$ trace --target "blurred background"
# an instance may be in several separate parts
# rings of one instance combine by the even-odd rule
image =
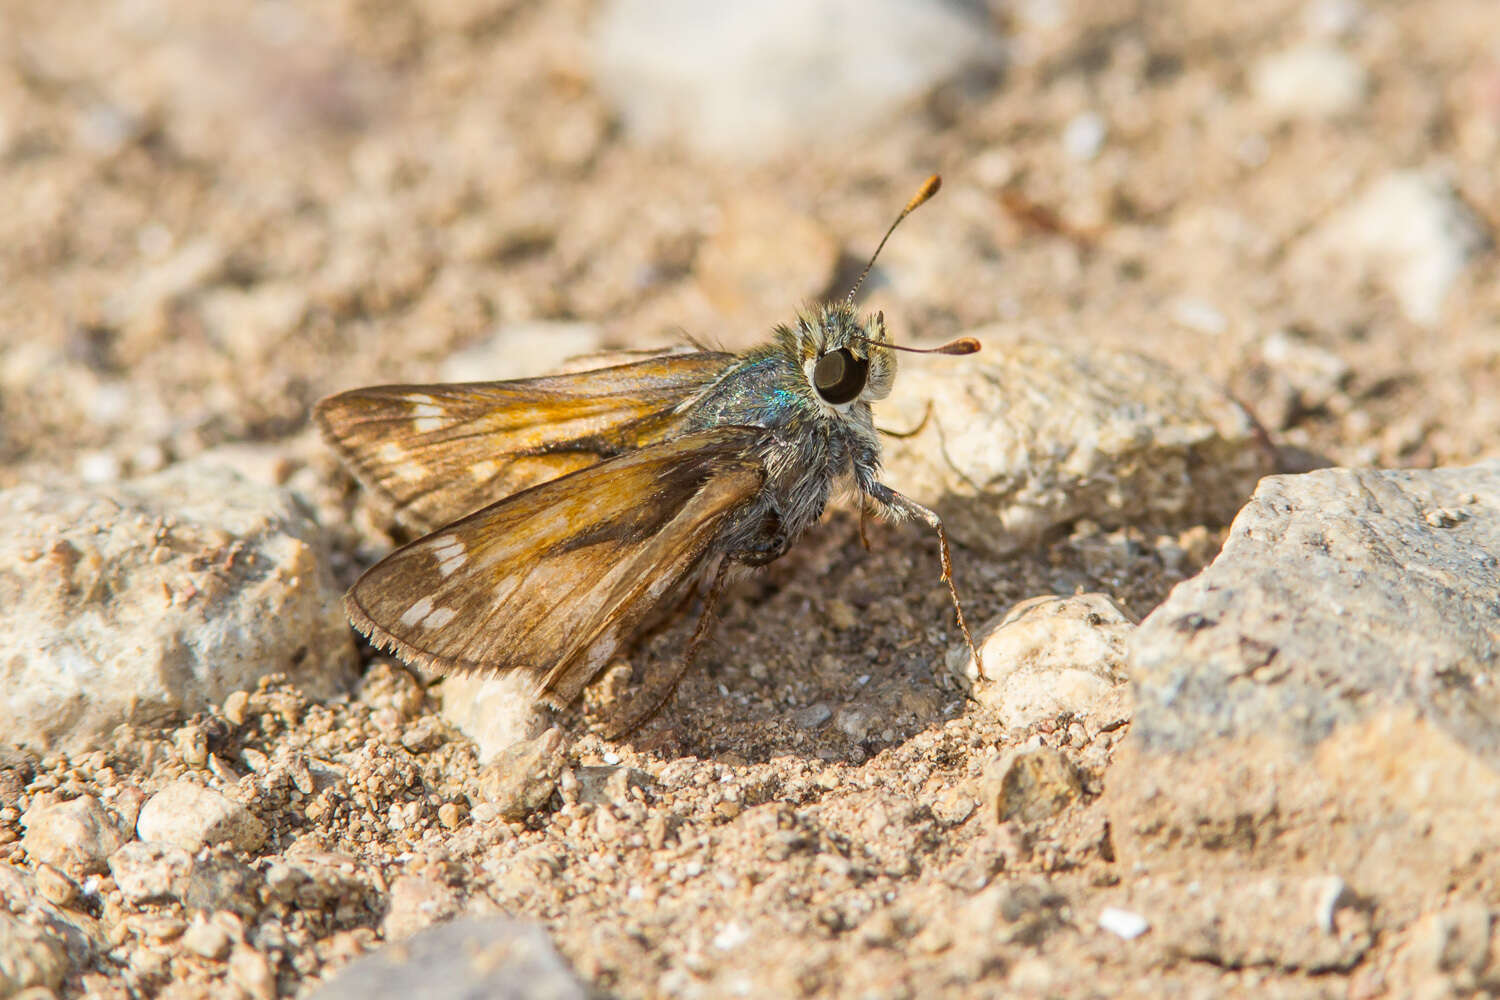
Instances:
[[[1206,0],[807,0],[709,5],[677,0],[262,0],[226,6],[173,0],[8,0],[0,9],[0,486],[54,468],[102,481],[149,471],[219,445],[250,442],[294,458],[312,448],[305,415],[318,396],[359,383],[513,377],[597,347],[662,345],[688,337],[736,348],[753,342],[805,301],[842,293],[892,217],[928,172],[943,173],[944,191],[892,240],[866,293],[902,340],[927,341],[1002,320],[1075,344],[1131,347],[1226,383],[1285,448],[1349,464],[1430,465],[1493,455],[1500,416],[1500,283],[1491,242],[1500,208],[1500,11],[1494,0],[1282,0],[1248,5]]]

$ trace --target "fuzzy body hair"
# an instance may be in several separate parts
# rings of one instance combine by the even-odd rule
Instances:
[[[758,566],[781,556],[822,514],[834,486],[849,481],[866,498],[879,479],[880,447],[870,403],[889,394],[896,370],[895,352],[882,345],[888,340],[881,316],[859,317],[848,304],[835,303],[799,313],[795,325],[777,327],[771,342],[744,355],[703,392],[682,408],[687,427],[701,429],[728,425],[758,427],[770,432],[758,453],[767,477],[755,499],[743,507],[720,535],[719,549],[732,560]],[[845,349],[869,365],[865,387],[853,401],[835,405],[822,398],[812,383],[813,365],[825,353]]]

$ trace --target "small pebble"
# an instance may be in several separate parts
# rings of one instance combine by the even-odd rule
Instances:
[[[228,933],[216,923],[196,919],[186,930],[182,939],[185,947],[201,957],[216,961],[222,960],[228,953],[232,942]]]
[[[1095,112],[1089,111],[1077,115],[1070,119],[1064,128],[1062,142],[1064,150],[1071,159],[1078,161],[1087,161],[1096,158],[1101,150],[1107,135],[1107,126],[1102,116]]]
[[[792,712],[792,720],[799,727],[805,729],[815,729],[827,722],[832,716],[832,710],[826,703],[818,702]]]
[[[1132,940],[1144,934],[1149,928],[1149,922],[1141,915],[1132,911],[1114,907],[1106,907],[1101,912],[1098,919],[1098,924],[1101,928],[1125,940]]]
[[[246,721],[250,700],[249,695],[246,691],[240,690],[228,694],[223,704],[223,713],[225,718],[236,726],[241,725]]]
[[[80,890],[78,884],[66,874],[50,864],[44,863],[38,865],[35,872],[36,886],[41,895],[49,901],[61,907],[68,907],[77,899]]]

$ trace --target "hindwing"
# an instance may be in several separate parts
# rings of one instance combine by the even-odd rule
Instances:
[[[697,580],[722,554],[715,546],[730,518],[758,493],[766,477],[758,453],[767,433],[761,428],[723,427],[688,434],[613,458],[515,494],[401,548],[365,572],[344,601],[351,620],[376,646],[389,649],[405,660],[445,671],[496,673],[522,669],[536,677],[536,695],[561,705],[572,700],[620,647],[648,621],[653,610]]]

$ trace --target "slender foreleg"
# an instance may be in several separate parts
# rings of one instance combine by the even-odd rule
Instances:
[[[896,518],[911,517],[927,525],[935,531],[939,539],[942,581],[947,585],[955,611],[957,621],[976,668],[983,674],[983,665],[963,613],[960,599],[953,578],[949,545],[941,519],[936,512],[878,482],[863,485],[864,491],[878,506]]]

